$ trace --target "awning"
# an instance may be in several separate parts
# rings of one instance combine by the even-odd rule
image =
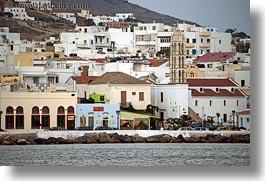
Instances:
[[[145,114],[134,113],[130,112],[122,111],[120,113],[120,119],[130,120],[134,120],[136,118],[145,119],[149,119],[153,117],[156,117],[154,116],[153,116]]]

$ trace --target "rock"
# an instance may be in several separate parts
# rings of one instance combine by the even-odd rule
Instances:
[[[77,138],[73,141],[76,143],[81,143],[83,144],[87,143],[87,137],[86,136],[82,136]]]
[[[185,143],[185,139],[181,133],[180,135],[178,135],[176,139],[173,141],[176,143]]]
[[[131,140],[133,140],[131,136],[129,136],[126,134],[124,135],[120,135],[120,141],[123,143],[133,143],[133,141]]]
[[[20,145],[28,145],[30,143],[25,139],[21,139],[17,141],[17,144]]]
[[[100,137],[98,139],[99,143],[108,143],[109,137],[109,135],[107,133],[103,132],[104,133],[99,133],[98,137]]]
[[[86,142],[89,143],[98,143],[97,137],[93,136],[89,136],[89,138],[88,136]]]
[[[40,138],[36,138],[34,141],[35,144],[45,144],[46,140],[47,139]]]
[[[58,144],[58,139],[53,137],[49,137],[47,141],[46,142],[46,143],[51,144]]]
[[[8,141],[4,140],[2,143],[2,145],[13,145],[15,144]]]
[[[137,134],[135,134],[132,138],[132,142],[135,143],[146,143],[146,138],[142,137],[141,137]]]

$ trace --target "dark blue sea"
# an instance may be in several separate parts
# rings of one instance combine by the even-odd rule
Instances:
[[[4,146],[0,146],[0,165],[3,166],[250,166],[250,144],[174,144],[169,144],[84,144],[62,145],[46,145]]]

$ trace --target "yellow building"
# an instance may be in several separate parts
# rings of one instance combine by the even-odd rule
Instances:
[[[76,93],[70,92],[11,92],[0,92],[0,116],[1,128],[8,131],[21,130],[33,130],[48,129],[54,127],[58,127],[70,130],[74,129],[76,124],[75,121],[76,106],[77,102],[77,97]]]
[[[18,54],[15,54],[14,57],[14,66],[19,66],[17,65],[24,66],[34,66],[34,60],[44,60],[48,58],[54,58],[54,52],[22,52]]]
[[[186,69],[187,77],[187,78],[198,77],[198,68],[196,66],[193,66],[189,67]]]

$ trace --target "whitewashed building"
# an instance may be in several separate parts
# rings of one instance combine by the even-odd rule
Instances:
[[[5,9],[4,7],[4,12],[8,12],[13,14],[13,18],[19,19],[22,20],[30,20],[34,21],[35,18],[33,17],[28,16],[26,11],[25,8],[12,8],[6,7]]]
[[[65,19],[75,24],[76,24],[76,18],[74,13],[69,13],[63,12],[65,13],[55,13],[57,17],[61,17],[59,18]]]
[[[233,113],[244,111],[247,109],[247,97],[244,92],[240,90],[236,82],[229,78],[189,78],[187,80],[189,84],[189,107],[202,118],[206,120],[212,117],[216,126],[218,123],[228,126],[237,126],[236,123],[238,123],[235,113],[233,116]],[[221,114],[220,115],[219,119],[217,119],[217,113]]]
[[[181,115],[185,115],[188,114],[188,84],[155,84],[151,86],[151,95],[152,105],[157,106],[158,106],[159,109],[156,116],[163,120],[165,120],[169,118],[180,118]]]
[[[213,27],[196,27],[195,25],[183,24],[178,24],[178,28],[182,31],[184,32],[184,37],[185,35],[187,43],[186,46],[187,56],[190,57],[196,57],[203,54],[210,52],[232,52],[232,44],[231,46],[232,37],[230,33],[226,33],[220,32],[217,28]]]

